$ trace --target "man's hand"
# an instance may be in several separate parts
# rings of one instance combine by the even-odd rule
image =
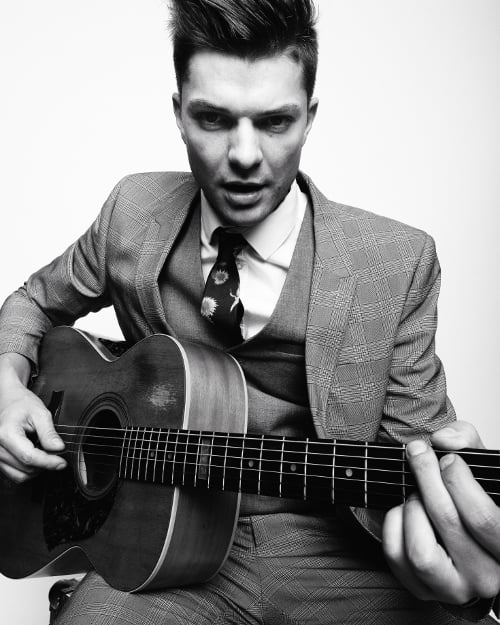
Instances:
[[[22,357],[16,354],[5,354],[0,357],[0,471],[13,481],[20,483],[32,477],[42,469],[60,470],[66,466],[65,460],[55,454],[64,450],[64,444],[55,431],[51,415],[39,398],[25,387],[24,382],[28,365]]]
[[[383,548],[390,567],[396,577],[417,597],[424,600],[434,600],[461,605],[475,598],[493,598],[500,592],[500,510],[480,486],[463,460],[455,454],[447,454],[438,461],[431,447],[419,440],[407,444],[407,455],[419,487],[419,494],[412,495],[404,504],[389,511],[386,516],[383,531]],[[466,422],[456,422],[432,435],[432,443],[437,449],[456,450],[466,447],[485,448],[474,427]]]

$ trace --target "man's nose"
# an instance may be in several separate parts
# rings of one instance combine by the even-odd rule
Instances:
[[[246,170],[256,167],[263,159],[258,132],[250,119],[243,119],[232,129],[228,154],[229,162],[235,167]]]

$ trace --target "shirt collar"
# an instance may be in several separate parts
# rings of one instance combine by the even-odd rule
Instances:
[[[247,241],[263,260],[268,260],[286,240],[294,228],[298,220],[303,217],[303,207],[300,200],[301,194],[297,182],[294,181],[288,193],[276,209],[261,222],[250,228],[240,231]],[[202,189],[201,194],[201,233],[202,243],[210,243],[214,230],[223,224],[211,206]]]

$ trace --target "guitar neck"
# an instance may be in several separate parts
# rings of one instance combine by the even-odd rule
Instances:
[[[119,464],[119,477],[125,479],[188,487],[206,488],[323,502],[327,504],[338,503],[368,508],[388,509],[403,502],[416,487],[405,453],[405,447],[401,445],[341,440],[301,440],[289,437],[136,427],[123,430]],[[475,449],[467,449],[459,452],[485,490],[500,505],[499,480],[500,452]],[[438,456],[447,453],[437,451]]]

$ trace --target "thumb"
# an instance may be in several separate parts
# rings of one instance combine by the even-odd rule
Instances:
[[[446,450],[458,450],[466,447],[479,448],[484,449],[485,447],[476,429],[471,423],[464,421],[457,421],[447,425],[446,427],[433,433],[431,437],[431,442],[436,448]]]

